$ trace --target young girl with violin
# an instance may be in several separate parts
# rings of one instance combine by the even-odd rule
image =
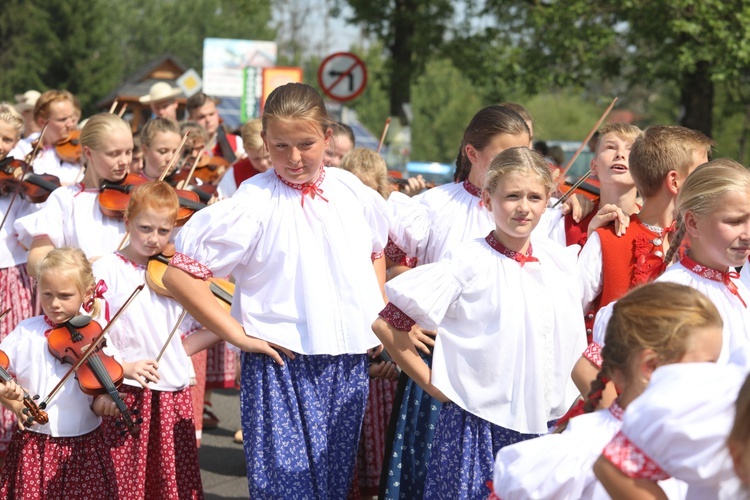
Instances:
[[[140,436],[123,435],[112,418],[105,419],[102,428],[117,470],[119,498],[200,498],[202,493],[190,386],[190,360],[181,340],[189,334],[188,348],[192,349],[202,335],[216,342],[218,338],[205,331],[193,336],[202,327],[189,316],[180,321],[182,309],[177,301],[165,295],[166,291],[156,286],[141,292],[109,332],[111,342],[122,355],[125,381],[120,391],[127,406],[136,409],[142,420]],[[108,307],[115,311],[126,301],[131,290],[145,280],[150,258],[159,255],[168,244],[175,223],[179,204],[174,190],[163,181],[149,181],[132,192],[124,219],[131,241],[119,252],[103,256],[93,264],[94,274],[107,283],[108,289],[102,293]],[[149,279],[149,284],[161,281]]]
[[[565,430],[502,448],[495,461],[494,484],[495,499],[511,500],[538,498],[604,499],[608,497],[594,475],[593,465],[605,446],[621,428],[623,413],[646,388],[655,368],[674,363],[715,362],[721,353],[723,323],[718,310],[708,297],[690,287],[672,283],[652,283],[632,290],[614,304],[612,315],[606,329],[606,345],[602,352],[603,361],[596,385],[589,394],[582,414],[571,419],[564,426],[557,424]],[[618,398],[608,409],[594,411],[598,406],[606,380],[612,380],[617,388]],[[670,493],[669,498],[681,498],[675,480],[660,485]]]
[[[37,101],[34,110],[34,119],[40,127],[46,126],[42,140],[42,149],[39,155],[32,162],[34,174],[50,174],[59,178],[62,185],[66,186],[73,185],[81,181],[84,175],[81,146],[77,137],[79,133],[77,127],[79,113],[76,109],[76,101],[74,96],[66,90],[49,90],[41,95]]]
[[[494,455],[504,446],[548,432],[548,425],[565,413],[578,394],[568,375],[584,343],[575,254],[546,239],[531,241],[531,235],[546,208],[553,182],[550,170],[540,154],[523,146],[502,151],[489,163],[481,199],[496,225],[486,236],[454,245],[441,260],[402,274],[385,284],[389,302],[372,327],[395,362],[427,393],[443,404],[436,422],[423,498],[485,499],[487,494],[486,482],[492,478]],[[437,332],[431,368],[423,361],[408,333],[416,323]]]
[[[0,175],[5,188],[0,188],[0,196],[0,220],[4,221],[0,230],[0,313],[8,312],[0,320],[0,340],[4,339],[16,326],[19,322],[32,316],[36,307],[36,295],[33,291],[32,281],[27,269],[27,251],[19,243],[13,228],[14,220],[31,212],[32,208],[25,199],[17,195],[14,200],[15,176],[13,158],[7,156],[19,140],[24,126],[23,117],[11,106],[4,106],[0,111]],[[15,415],[3,407],[0,411],[0,458],[4,457],[16,426]]]
[[[132,134],[127,123],[114,114],[102,113],[89,118],[81,134],[81,143],[86,165],[86,173],[83,182],[55,190],[49,197],[44,207],[39,211],[16,220],[14,226],[21,244],[29,249],[29,265],[33,268],[51,249],[70,246],[83,250],[89,259],[93,259],[114,251],[125,235],[125,228],[121,217],[104,215],[110,200],[120,203],[120,197],[114,198],[120,192],[100,193],[100,187],[104,181],[115,184],[121,183],[127,174],[133,147]],[[116,212],[107,212],[116,216]]]
[[[323,168],[323,153],[330,140],[332,122],[321,96],[309,85],[292,83],[276,88],[267,99],[263,117],[263,135],[274,169],[247,180],[232,197],[198,212],[180,231],[175,244],[177,251],[163,279],[166,286],[200,323],[242,350],[241,399],[242,422],[250,498],[345,498],[351,486],[358,440],[367,396],[368,350],[379,344],[368,325],[384,302],[372,259],[380,257],[387,235],[384,201],[347,171]],[[231,316],[218,305],[203,280],[231,274],[237,281]]]
[[[20,390],[11,382],[5,382],[16,390],[13,398],[0,398],[0,402],[17,415],[20,429],[13,437],[0,480],[0,495],[4,498],[44,498],[57,499],[80,498],[117,498],[117,481],[114,465],[100,429],[101,416],[118,414],[115,404],[108,395],[90,396],[83,392],[76,378],[69,376],[56,396],[45,408],[48,424],[28,423]],[[0,345],[9,360],[8,372],[15,374],[17,383],[33,395],[47,396],[73,366],[62,362],[51,353],[48,337],[84,308],[94,314],[98,313],[94,278],[89,262],[80,250],[69,248],[52,250],[40,263],[37,276],[41,303],[44,315],[23,320]]]
[[[153,180],[160,179],[165,169],[173,158],[179,147],[181,140],[180,127],[174,122],[165,118],[154,118],[148,122],[140,132],[143,155],[144,167],[140,175],[147,180]],[[175,160],[170,171],[165,175],[170,176],[179,164]]]

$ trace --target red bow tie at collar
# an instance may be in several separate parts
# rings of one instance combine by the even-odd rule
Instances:
[[[681,263],[684,267],[692,272],[710,280],[720,282],[724,284],[730,292],[738,298],[745,308],[748,308],[744,300],[740,295],[737,286],[731,279],[739,279],[739,274],[733,271],[729,272],[725,272],[716,270],[699,264],[686,255],[682,258]]]
[[[281,182],[290,187],[301,192],[301,205],[304,207],[305,196],[310,196],[313,200],[317,194],[323,201],[329,202],[326,198],[322,196],[323,190],[319,187],[325,177],[325,168],[321,166],[319,175],[315,181],[311,183],[297,184],[290,182],[283,178],[276,172],[277,177]]]
[[[526,255],[508,249],[494,238],[492,231],[485,239],[490,246],[495,250],[509,258],[519,263],[523,267],[528,262],[538,262],[537,258],[533,256],[533,249],[531,243],[529,243],[528,251]]]

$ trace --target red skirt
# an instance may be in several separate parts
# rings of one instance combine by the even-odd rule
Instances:
[[[23,320],[33,316],[36,305],[36,295],[34,291],[32,281],[27,272],[26,263],[13,267],[0,269],[0,314],[9,308],[11,310],[0,322],[0,341],[4,340],[11,331]],[[15,414],[4,407],[0,407],[0,457],[5,456],[12,437],[17,428]]]
[[[55,437],[30,431],[15,434],[8,451],[0,482],[0,497],[7,499],[91,499],[95,500],[117,498],[118,490],[114,465],[103,440],[101,430],[98,428],[92,432],[82,436],[70,437]]]
[[[369,382],[369,390],[357,455],[357,485],[362,496],[377,496],[385,451],[385,440],[397,385],[398,382],[377,378],[371,378]],[[360,498],[354,491],[354,496],[349,498]]]
[[[207,349],[205,389],[223,389],[235,387],[235,376],[236,354],[229,349],[226,342],[223,341]]]
[[[123,385],[118,388],[119,392],[125,395],[123,399],[128,408],[139,410],[139,416],[143,418],[138,439],[127,433],[123,434],[116,424],[117,418],[103,417],[102,430],[114,464],[118,482],[119,497],[123,499],[203,499],[203,493],[193,420],[190,388],[174,392],[150,390]]]

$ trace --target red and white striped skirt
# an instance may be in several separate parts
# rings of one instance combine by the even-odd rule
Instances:
[[[30,431],[15,434],[8,451],[0,482],[0,497],[4,499],[90,499],[94,500],[117,498],[118,490],[114,465],[108,450],[105,445],[100,428],[90,433],[75,437],[55,437]]]
[[[196,442],[190,388],[174,392],[156,391],[123,385],[118,388],[120,393],[125,395],[123,399],[128,408],[139,410],[138,416],[143,418],[138,439],[116,427],[116,418],[104,417],[102,427],[105,443],[110,449],[118,482],[119,497],[125,499],[160,498],[203,499],[203,493]]]

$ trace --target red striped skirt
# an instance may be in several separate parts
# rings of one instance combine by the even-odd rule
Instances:
[[[75,437],[55,437],[30,431],[15,434],[8,451],[0,482],[0,497],[7,499],[91,499],[95,500],[117,498],[118,490],[114,465],[99,428],[90,433]]]
[[[161,498],[202,499],[203,493],[193,420],[193,413],[190,388],[174,392],[156,391],[123,385],[117,390],[125,395],[123,399],[128,408],[139,410],[139,417],[143,418],[139,437],[135,438],[127,433],[123,434],[116,424],[117,418],[104,417],[102,427],[105,443],[109,447],[118,481],[119,497],[125,499]]]

